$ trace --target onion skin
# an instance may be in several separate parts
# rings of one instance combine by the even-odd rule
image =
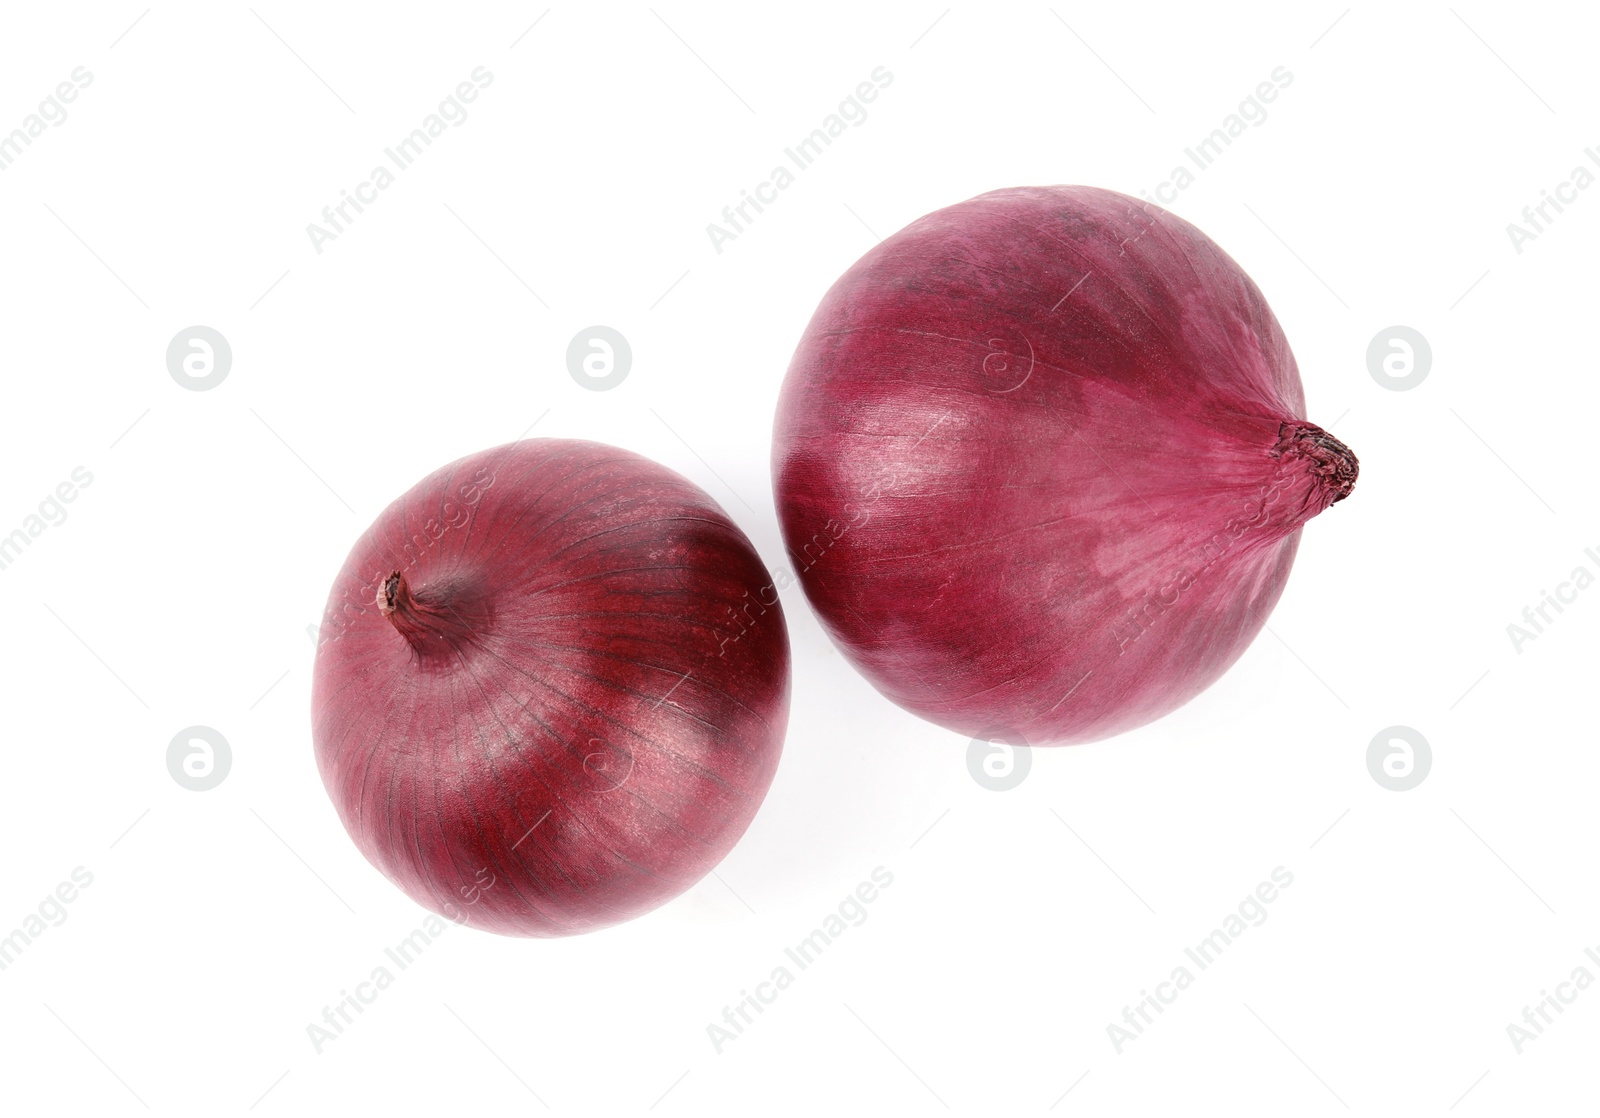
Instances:
[[[535,439],[478,453],[437,470],[392,504],[354,547],[331,592],[314,670],[313,733],[318,767],[341,820],[363,855],[421,905],[460,923],[508,935],[549,937],[589,931],[630,919],[683,892],[720,862],[749,825],[777,769],[788,712],[790,663],[786,628],[769,575],[747,538],[706,493],[679,475],[638,455],[587,441]]]
[[[1130,730],[1174,710],[1215,681],[1249,646],[1284,588],[1305,521],[1351,492],[1358,463],[1345,445],[1303,418],[1304,397],[1293,353],[1261,293],[1239,266],[1197,228],[1155,206],[1103,189],[1067,186],[998,190],[923,217],[867,253],[826,294],[799,344],[781,392],[774,430],[773,467],[781,530],[804,590],[834,642],[882,693],[909,711],[965,735],[1015,734],[1032,744],[1084,743]]]

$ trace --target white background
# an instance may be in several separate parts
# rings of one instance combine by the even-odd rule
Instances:
[[[1518,1055],[1506,1027],[1600,946],[1593,685],[1600,588],[1587,591],[1519,653],[1505,629],[1600,546],[1593,506],[1594,260],[1600,190],[1592,187],[1519,255],[1505,229],[1600,146],[1592,85],[1595,18],[1574,6],[1196,5],[667,7],[314,5],[10,5],[0,24],[0,131],[16,127],[78,65],[93,82],[0,176],[6,412],[0,534],[10,533],[79,465],[94,481],[1,576],[7,727],[0,811],[0,935],[19,924],[79,865],[94,881],[0,976],[0,1108],[9,1113],[332,1114],[361,1113],[1000,1113],[1491,1114],[1592,1106],[1600,992],[1587,991]],[[795,652],[794,711],[778,779],[748,834],[712,878],[649,917],[586,938],[528,942],[453,927],[319,1055],[306,1030],[424,918],[351,845],[317,779],[307,725],[313,626],[349,545],[388,502],[437,465],[524,434],[592,438],[647,454],[698,481],[745,528],[770,566],[782,561],[767,469],[771,414],[791,349],[828,284],[875,241],[926,212],[1000,186],[1063,182],[1151,190],[1277,66],[1293,84],[1171,207],[1221,243],[1262,286],[1299,356],[1311,420],[1332,427],[1362,459],[1356,493],[1311,523],[1271,629],[1209,693],[1156,725],[1097,745],[1037,751],[1019,788],[993,793],[968,775],[966,742],[885,702],[831,649],[797,588],[784,597]],[[894,75],[870,111],[720,255],[704,230],[879,65]],[[395,185],[318,255],[305,231],[479,65],[494,82]],[[879,865],[895,879],[854,926],[719,1055],[706,1030]],[[1295,879],[1254,926],[1119,1055],[1106,1030],[1279,865]],[[634,367],[613,391],[586,391],[566,371],[568,341],[597,322],[627,335]],[[196,323],[226,335],[234,364],[219,388],[186,391],[166,371],[168,341]],[[233,769],[214,791],[185,791],[167,773],[168,741],[196,723],[227,737]],[[1368,342],[1395,323],[1422,331],[1434,353],[1426,382],[1396,393],[1368,374]],[[1387,791],[1367,771],[1373,735],[1398,723],[1432,744],[1433,769],[1414,791]]]

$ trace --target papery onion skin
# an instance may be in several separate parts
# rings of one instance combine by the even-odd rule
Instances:
[[[1151,204],[1098,188],[1068,186],[998,190],[923,217],[870,251],[828,291],[799,343],[779,398],[773,453],[774,482],[784,542],[807,595],[836,644],[880,691],[906,709],[962,734],[1014,734],[1035,745],[1095,741],[1147,723],[1182,705],[1217,679],[1249,646],[1284,588],[1305,521],[1351,491],[1358,465],[1346,446],[1301,417],[1305,401],[1294,356],[1262,293],[1234,261],[1194,226]]]
[[[679,894],[712,869],[745,831],[776,772],[788,713],[790,664],[786,627],[768,572],[746,537],[707,494],[681,476],[636,454],[580,440],[535,439],[480,452],[439,469],[392,504],[353,548],[331,592],[314,669],[313,734],[320,773],[341,819],[362,853],[418,903],[460,923],[508,935],[557,937],[629,920]]]

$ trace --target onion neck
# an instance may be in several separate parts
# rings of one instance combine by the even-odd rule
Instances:
[[[1281,422],[1277,440],[1268,455],[1278,463],[1276,477],[1263,493],[1267,517],[1287,530],[1298,529],[1304,522],[1351,494],[1358,475],[1359,461],[1345,444],[1317,425],[1298,420]]]
[[[487,620],[458,589],[450,586],[428,588],[421,594],[414,592],[400,571],[393,571],[380,585],[377,594],[377,607],[424,663],[444,659],[469,647],[481,636]]]

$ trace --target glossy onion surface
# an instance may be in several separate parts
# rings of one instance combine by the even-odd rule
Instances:
[[[596,443],[538,438],[475,454],[437,470],[388,507],[351,551],[330,595],[314,672],[313,729],[317,764],[340,818],[363,854],[417,902],[458,922],[508,935],[551,936],[583,932],[630,919],[681,893],[719,862],[749,825],[776,771],[789,708],[789,653],[785,626],[768,573],[746,537],[705,492],[673,472],[637,455]]]
[[[1153,205],[1100,188],[1048,187],[999,190],[927,215],[869,251],[828,291],[805,332],[782,386],[772,463],[780,520],[792,564],[831,637],[880,692],[910,711],[966,735],[1004,735],[1033,744],[1086,742],[1138,727],[1178,707],[1215,681],[1253,640],[1284,588],[1305,521],[1351,492],[1358,463],[1343,443],[1303,419],[1304,399],[1294,355],[1261,292],[1239,266],[1196,227]]]

